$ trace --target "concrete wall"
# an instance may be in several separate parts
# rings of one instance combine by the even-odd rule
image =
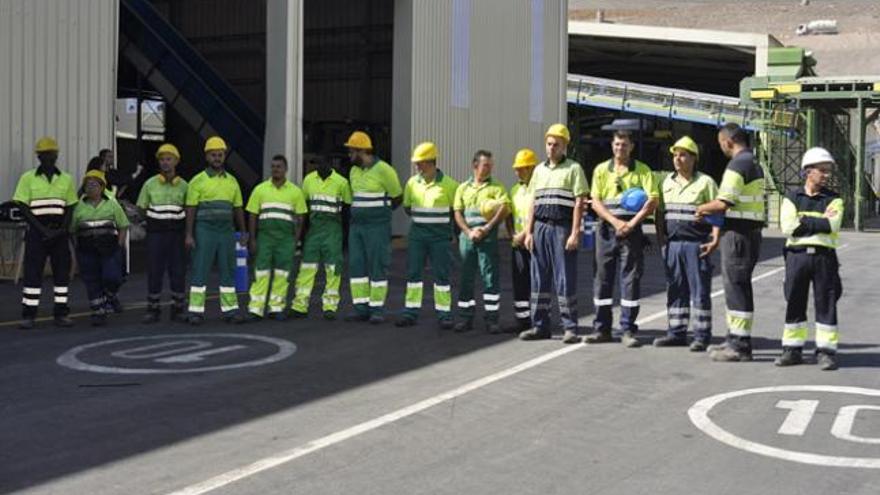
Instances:
[[[496,177],[511,186],[515,180],[511,165],[515,152],[521,147],[531,147],[542,155],[543,132],[550,123],[565,120],[566,108],[564,96],[567,47],[567,0],[525,0],[514,2],[507,0],[396,0],[395,5],[392,122],[392,161],[404,181],[413,173],[409,157],[413,146],[424,140],[436,141],[440,151],[439,166],[458,181],[467,180],[471,171],[471,157],[478,148],[488,149],[496,155]],[[399,217],[394,230],[400,234],[406,223]]]
[[[67,0],[3,0],[0,5],[0,101],[0,198],[4,201],[10,199],[21,173],[37,164],[33,149],[36,140],[45,135],[55,136],[60,146],[59,166],[79,178],[84,172],[88,160],[102,148],[114,148],[114,108],[116,85],[118,2],[114,0],[71,1]]]

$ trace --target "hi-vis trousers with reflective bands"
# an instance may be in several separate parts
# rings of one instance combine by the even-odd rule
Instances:
[[[286,307],[290,273],[293,265],[293,259],[295,252],[296,239],[291,231],[280,232],[267,230],[258,234],[257,241],[257,251],[254,263],[255,280],[250,289],[248,311],[253,314],[263,317],[267,303],[268,296],[268,313],[282,313]]]
[[[559,223],[535,222],[533,237],[534,247],[531,262],[531,317],[534,327],[543,332],[551,332],[550,312],[554,287],[557,298],[563,330],[577,333],[577,251],[569,251],[565,249],[566,242],[571,233],[571,220],[565,220]]]
[[[816,328],[815,338],[817,350],[833,354],[837,351],[839,337],[837,323],[837,302],[842,294],[842,286],[839,275],[839,265],[835,250],[827,248],[802,248],[787,249],[785,253],[785,274],[784,289],[787,302],[785,322],[782,343],[784,347],[802,348],[808,338],[807,307],[810,283],[813,285]]]
[[[312,221],[305,238],[302,258],[295,284],[296,288],[292,309],[300,313],[308,313],[309,303],[320,264],[323,263],[325,272],[325,283],[322,301],[322,310],[326,312],[337,312],[340,298],[339,294],[343,264],[342,222],[333,221],[321,222]]]
[[[640,282],[644,269],[644,258],[643,253],[645,241],[641,226],[631,231],[629,235],[623,238],[617,238],[615,230],[609,223],[602,221],[599,225],[595,246],[594,271],[594,303],[596,314],[593,325],[594,332],[612,333],[612,321],[613,291],[615,280],[620,272],[620,302],[621,308],[620,331],[634,333],[638,331],[636,323],[640,308]]]
[[[423,272],[425,262],[429,260],[433,282],[433,291],[434,305],[438,319],[447,319],[451,317],[451,289],[449,277],[449,268],[451,263],[450,238],[422,237],[413,234],[411,230],[407,251],[407,284],[404,315],[408,318],[417,319],[422,303],[424,289]]]
[[[750,348],[750,339],[754,316],[754,306],[752,284],[752,274],[759,257],[761,242],[761,232],[759,228],[741,231],[727,230],[722,231],[720,243],[722,279],[725,293],[726,309],[726,319],[728,330],[727,340],[731,346],[739,348]]]
[[[712,317],[711,304],[711,280],[713,267],[709,257],[700,257],[700,241],[682,240],[669,240],[663,252],[666,271],[667,289],[668,336],[685,338],[690,324],[693,326],[694,340],[708,344],[711,338]]]
[[[225,315],[238,310],[238,301],[234,281],[234,275],[236,264],[234,231],[231,221],[197,221],[195,227],[195,240],[196,244],[192,254],[192,271],[189,302],[189,312],[197,315],[203,315],[205,311],[207,280],[210,271],[216,259],[220,278],[219,285],[221,310]]]
[[[390,264],[391,250],[390,238],[391,234],[390,222],[379,222],[377,223],[352,223],[349,232],[349,273],[351,294],[356,313],[363,315],[383,315],[388,289],[388,268]]]
[[[476,275],[480,274],[483,284],[483,297],[484,317],[487,322],[494,323],[498,321],[500,304],[499,263],[499,254],[496,228],[484,237],[480,242],[474,243],[462,232],[459,238],[459,249],[462,262],[461,267],[458,301],[458,314],[462,320],[472,320],[476,309],[476,301],[474,297],[474,287]]]
[[[50,258],[54,284],[54,317],[66,316],[70,313],[68,304],[71,257],[68,235],[61,235],[49,241],[43,240],[41,234],[32,229],[28,229],[25,238],[25,248],[23,281],[22,310],[23,318],[32,319],[36,317],[42,290],[43,275],[46,259]]]

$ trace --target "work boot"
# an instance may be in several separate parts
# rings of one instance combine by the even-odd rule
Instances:
[[[22,320],[21,320],[18,326],[19,329],[25,330],[29,330],[35,328],[35,322],[33,318],[26,318]]]
[[[638,348],[642,346],[641,342],[638,340],[632,332],[627,331],[623,333],[621,338],[621,342],[625,347],[630,348]]]
[[[708,346],[706,342],[701,340],[693,340],[690,345],[689,350],[692,352],[705,352]]]
[[[486,329],[489,334],[493,334],[493,335],[501,333],[501,329],[500,325],[496,322],[487,322],[486,325]]]
[[[653,340],[653,346],[658,347],[678,347],[687,346],[687,341],[686,337],[682,336],[667,335],[662,337],[658,337]]]
[[[825,371],[830,371],[838,369],[838,364],[837,359],[835,354],[825,351],[817,351],[817,363],[820,370]]]
[[[276,321],[282,322],[287,320],[288,319],[288,315],[286,311],[282,311],[271,314],[270,316],[274,318],[275,322]]]
[[[295,310],[291,310],[289,316],[294,319],[305,319],[308,317],[308,313],[302,312]]]
[[[222,321],[228,324],[240,324],[246,322],[246,318],[240,311],[234,310],[223,314]]]
[[[108,311],[117,314],[123,313],[124,308],[117,295],[108,293],[106,296],[106,307]]]
[[[91,318],[91,325],[96,327],[101,326],[105,326],[107,318],[105,312],[98,312],[96,313],[92,313]]]
[[[385,322],[385,319],[383,315],[379,314],[372,314],[369,318],[368,320],[371,325],[379,325]]]
[[[532,328],[527,330],[520,332],[518,336],[520,340],[527,341],[545,340],[553,338],[551,332],[534,328]]]
[[[142,323],[147,324],[154,324],[160,321],[160,313],[157,307],[154,309],[149,309],[146,314],[142,318]]]
[[[582,338],[574,332],[570,330],[566,330],[563,335],[562,340],[562,344],[573,344],[582,342]]]
[[[466,320],[458,322],[454,325],[453,330],[456,333],[464,333],[473,330],[473,324],[471,320]]]
[[[367,322],[370,318],[369,314],[364,314],[355,312],[345,316],[344,321],[349,322]]]
[[[54,324],[56,327],[67,328],[74,326],[74,322],[69,316],[66,315],[62,316],[54,316]]]
[[[782,353],[774,362],[775,366],[782,367],[803,364],[802,348],[796,347],[784,347]]]
[[[611,332],[606,332],[602,331],[600,332],[594,332],[587,335],[583,338],[584,343],[591,344],[609,343],[614,341],[612,337]]]
[[[337,319],[337,315],[335,311],[328,310],[323,312],[323,318],[328,321],[334,321]]]
[[[256,323],[262,321],[263,317],[255,313],[250,312],[237,323],[245,323],[243,324]],[[224,315],[224,319],[226,318]]]
[[[449,330],[453,329],[454,325],[453,319],[449,318],[441,318],[439,321],[439,325],[441,330]]]
[[[203,324],[204,320],[204,316],[199,314],[190,314],[188,317],[188,323],[193,326],[199,326]]]
[[[188,323],[188,318],[183,306],[173,304],[173,305],[169,307],[169,320],[180,323]]]
[[[713,361],[720,362],[743,362],[752,361],[752,352],[750,347],[746,347],[738,349],[727,343],[717,346],[712,346],[713,351],[710,351],[710,357]]]
[[[395,326],[401,328],[415,326],[416,324],[416,319],[408,316],[403,316],[395,321]]]

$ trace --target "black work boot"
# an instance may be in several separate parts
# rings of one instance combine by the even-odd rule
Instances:
[[[56,315],[54,318],[54,325],[58,327],[64,328],[68,328],[74,326],[74,322],[69,316],[65,315]]]
[[[838,369],[838,361],[835,353],[823,350],[817,350],[817,363],[821,371],[832,371]]]
[[[29,330],[35,328],[35,320],[32,318],[25,318],[20,321],[20,322],[18,326],[19,329],[25,330]]]
[[[774,362],[775,366],[782,367],[803,364],[802,348],[798,347],[783,347],[783,352]]]
[[[741,340],[734,342],[728,340],[723,344],[716,346],[710,346],[710,357],[713,361],[720,362],[747,362],[753,360],[750,341]]]
[[[146,314],[142,318],[142,323],[147,324],[154,324],[160,321],[160,310],[157,306],[148,308]]]
[[[536,328],[532,328],[527,330],[523,331],[519,334],[519,339],[525,341],[531,341],[551,339],[552,335],[550,331],[542,330]]]
[[[667,336],[659,337],[655,338],[653,342],[653,346],[658,347],[680,347],[687,346],[687,341],[686,337],[682,336],[674,335],[665,335]]]
[[[591,344],[608,343],[613,342],[613,338],[610,331],[601,331],[597,332],[594,332],[587,335],[583,338],[584,343]]]
[[[473,330],[473,324],[472,320],[464,320],[459,322],[454,325],[453,330],[456,333],[464,333]]]
[[[175,303],[168,309],[168,317],[171,321],[175,321],[179,323],[186,323],[190,320],[188,319],[182,303],[179,305]]]

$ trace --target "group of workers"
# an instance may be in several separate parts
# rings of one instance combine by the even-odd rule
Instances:
[[[708,351],[714,361],[751,361],[751,335],[754,312],[752,273],[758,259],[765,220],[764,175],[748,145],[747,131],[731,123],[718,130],[718,144],[729,160],[720,185],[697,168],[701,149],[685,135],[670,147],[675,170],[658,182],[649,166],[633,158],[633,136],[625,131],[614,132],[611,159],[595,166],[589,183],[582,166],[565,154],[572,138],[564,124],[554,124],[546,131],[544,161],[531,149],[520,149],[512,163],[519,182],[509,190],[493,176],[494,157],[488,150],[477,150],[472,159],[473,174],[461,184],[438,168],[439,150],[431,141],[417,145],[411,156],[417,171],[402,187],[395,169],[376,155],[369,135],[356,130],[345,143],[353,167],[347,179],[324,161],[305,177],[301,188],[289,181],[286,157],[277,154],[271,160],[271,176],[252,190],[246,205],[238,181],[226,170],[227,145],[219,136],[207,139],[204,149],[207,166],[188,183],[176,173],[181,156],[174,144],[163,144],[156,153],[160,172],[143,184],[136,205],[146,214],[148,287],[145,323],[159,322],[164,278],[170,279],[170,319],[199,326],[204,320],[208,283],[215,264],[219,275],[219,303],[224,321],[237,323],[267,319],[306,318],[318,271],[322,265],[325,281],[321,304],[324,319],[337,319],[343,268],[343,211],[350,211],[347,272],[354,311],[345,320],[384,323],[391,252],[391,212],[402,204],[410,219],[406,260],[405,306],[394,325],[405,328],[417,324],[425,288],[424,268],[430,265],[434,307],[440,328],[461,332],[473,330],[476,310],[475,278],[482,280],[483,320],[489,333],[517,332],[522,340],[549,339],[558,327],[564,344],[614,342],[612,318],[615,280],[619,273],[619,339],[626,347],[639,347],[638,321],[646,239],[642,224],[653,216],[668,283],[668,332],[652,342],[657,347],[688,346],[692,352]],[[13,197],[27,221],[22,328],[34,328],[46,257],[50,258],[54,280],[54,323],[70,327],[68,303],[71,241],[88,295],[94,325],[105,324],[109,313],[121,311],[117,292],[122,281],[122,249],[129,220],[111,193],[104,170],[88,170],[78,191],[71,176],[57,168],[58,144],[48,137],[35,144],[39,167],[22,175]],[[836,252],[844,202],[827,187],[835,159],[824,149],[814,148],[803,156],[804,187],[786,195],[781,206],[781,227],[787,238],[785,289],[787,306],[779,367],[801,363],[808,334],[806,311],[810,282],[815,288],[817,359],[822,369],[835,369],[838,338],[836,304],[841,292]],[[593,302],[596,310],[591,333],[581,336],[577,308],[577,261],[586,211],[596,214]],[[500,294],[499,228],[504,223],[511,235],[514,325],[503,328],[499,324]],[[720,247],[728,332],[723,344],[712,347],[711,254]],[[246,311],[241,312],[234,282],[236,242],[252,251],[254,278]],[[457,229],[461,263],[457,291],[457,320],[453,317],[450,242]],[[308,219],[291,309],[287,309],[289,282],[306,215]],[[561,321],[557,327],[550,319],[554,293]],[[185,283],[188,251],[192,259],[188,303]]]

